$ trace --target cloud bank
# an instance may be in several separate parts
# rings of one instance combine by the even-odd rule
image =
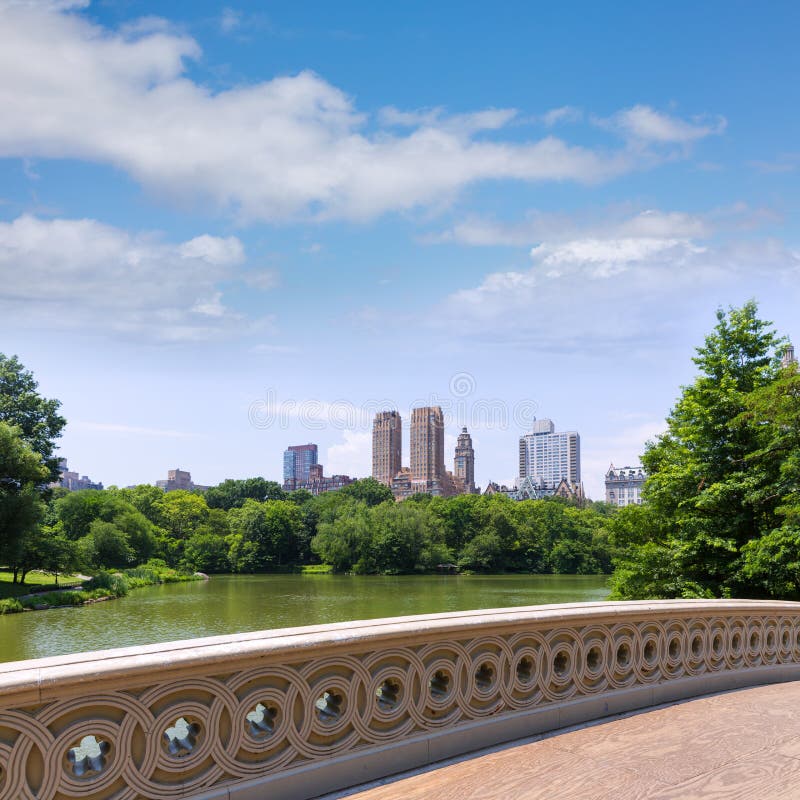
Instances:
[[[91,219],[63,219],[45,220],[26,214],[9,223],[0,223],[0,319],[12,324],[133,336],[149,341],[201,341],[237,333],[265,324],[248,320],[225,305],[220,284],[235,279],[247,280],[250,274],[239,269],[246,258],[241,242],[235,237],[199,236],[181,243],[167,243],[151,233],[134,235]]]
[[[150,192],[188,205],[197,204],[250,221],[304,218],[368,220],[385,213],[446,204],[472,183],[491,180],[599,182],[655,162],[623,141],[629,136],[663,144],[684,144],[719,131],[719,126],[688,123],[640,105],[621,113],[609,124],[623,135],[619,146],[608,150],[572,145],[553,136],[524,141],[507,129],[517,118],[515,109],[489,109],[449,116],[440,110],[403,112],[388,107],[373,118],[359,111],[352,97],[310,71],[216,92],[187,76],[187,63],[202,56],[197,41],[153,20],[114,31],[91,22],[74,9],[83,3],[7,3],[0,6],[0,157],[81,159],[111,165],[128,173]],[[546,116],[549,123],[578,117],[573,109],[557,109]]]

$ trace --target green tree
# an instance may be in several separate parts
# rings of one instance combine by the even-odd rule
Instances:
[[[18,569],[20,574],[20,583],[24,584],[27,573],[34,569],[40,569],[54,574],[56,586],[58,583],[58,575],[72,571],[83,566],[79,549],[75,542],[64,536],[62,523],[57,523],[53,526],[43,525],[37,526],[25,537],[14,565],[15,570]]]
[[[357,480],[339,490],[338,494],[344,497],[353,499],[364,502],[368,506],[375,506],[383,502],[394,501],[394,498],[390,488],[370,476],[369,478]]]
[[[338,506],[341,513],[333,518],[320,521],[317,526],[317,532],[311,543],[311,549],[324,563],[329,564],[338,572],[351,571],[357,563],[366,564],[366,559],[372,539],[370,521],[367,507],[365,503],[350,501]]]
[[[85,563],[94,568],[124,568],[129,567],[135,562],[135,552],[129,543],[125,532],[113,523],[96,518],[90,525],[89,533],[80,539],[77,544],[81,559]]]
[[[0,352],[0,421],[17,426],[21,436],[42,459],[48,471],[49,480],[55,483],[59,478],[58,458],[54,455],[55,441],[59,437],[67,421],[57,413],[61,403],[56,400],[43,398],[37,393],[38,385],[31,372],[25,369],[16,356],[8,357]]]
[[[225,538],[211,533],[195,533],[186,542],[184,553],[184,564],[188,569],[208,573],[224,573],[230,571],[230,562],[229,558],[230,544]]]
[[[241,507],[232,509],[228,517],[234,545],[231,561],[235,570],[242,572],[261,572],[297,563],[302,550],[305,531],[301,512],[293,503],[277,500],[261,502],[247,499]]]
[[[108,490],[109,492],[114,491],[118,496],[145,516],[153,525],[160,526],[163,524],[160,502],[164,497],[164,491],[155,485],[141,484],[131,488]]]
[[[192,535],[200,526],[209,520],[209,509],[203,496],[184,490],[176,490],[169,492],[163,493],[161,499],[154,504],[160,516],[163,526],[171,536],[177,539],[185,539]]]
[[[641,521],[649,526],[635,533],[633,540],[624,540],[624,529],[617,528],[613,536],[621,551],[613,584],[616,597],[718,596],[747,594],[748,586],[738,566],[742,547],[776,527],[776,504],[758,501],[765,475],[753,472],[751,458],[759,450],[762,434],[753,420],[743,420],[750,394],[770,385],[781,374],[776,350],[782,343],[768,322],[758,319],[755,301],[717,314],[717,324],[693,360],[700,372],[696,380],[684,390],[666,421],[667,431],[647,447],[642,462],[649,476],[644,489],[649,511]]]
[[[746,409],[738,421],[743,425],[754,425],[759,435],[759,448],[748,457],[749,472],[760,479],[749,482],[747,498],[759,512],[766,525],[774,520],[776,526],[759,538],[749,541],[742,549],[742,573],[758,595],[798,599],[800,595],[800,376],[795,365],[790,365],[776,381],[751,393],[746,402]]]
[[[20,559],[23,555],[25,539],[37,530],[46,510],[39,491],[41,485],[48,477],[48,471],[40,455],[24,440],[20,429],[0,421],[0,561],[12,566],[14,583],[17,579]]]
[[[265,480],[262,476],[240,480],[228,479],[215,487],[210,487],[205,493],[205,499],[209,508],[219,508],[227,511],[233,508],[241,507],[247,499],[259,501],[270,500],[283,500],[287,498],[287,494],[277,482]]]

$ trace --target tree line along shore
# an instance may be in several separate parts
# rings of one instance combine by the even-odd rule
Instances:
[[[417,495],[397,504],[388,488],[370,478],[316,497],[305,491],[284,492],[278,484],[259,478],[228,480],[203,492],[164,491],[151,485],[71,492],[46,488],[56,475],[55,443],[66,421],[58,415],[59,402],[39,397],[33,376],[15,359],[0,355],[0,560],[17,584],[33,569],[64,575],[82,569],[125,590],[146,581],[180,580],[201,573],[248,573],[322,568],[367,575],[443,571],[611,574],[612,597],[622,599],[670,597],[800,597],[800,378],[787,341],[759,317],[755,301],[738,308],[717,311],[716,325],[695,354],[696,379],[682,389],[659,437],[647,444],[641,460],[648,474],[642,505],[617,509],[602,502],[577,504],[558,498],[517,502],[503,495],[464,495],[446,498]]]

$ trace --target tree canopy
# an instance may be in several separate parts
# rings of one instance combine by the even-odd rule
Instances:
[[[700,372],[692,384],[685,387],[666,421],[667,431],[648,445],[641,461],[649,476],[644,487],[645,507],[622,509],[612,522],[612,538],[619,554],[613,584],[616,597],[752,596],[756,555],[765,556],[759,542],[780,528],[786,537],[781,510],[792,495],[791,482],[797,478],[791,467],[798,457],[797,442],[785,428],[792,415],[792,377],[781,368],[779,355],[783,342],[770,323],[759,319],[755,302],[717,313],[717,323],[693,359]],[[757,591],[771,593],[764,581]]]
[[[0,352],[0,421],[17,426],[21,436],[42,459],[48,470],[50,480],[54,482],[59,478],[58,458],[54,454],[56,446],[55,441],[60,435],[67,421],[57,413],[61,403],[54,399],[45,399],[38,394],[38,385],[31,372],[25,369],[16,356],[8,357]]]

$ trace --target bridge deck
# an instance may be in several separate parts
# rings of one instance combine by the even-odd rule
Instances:
[[[800,681],[746,689],[695,699],[493,749],[412,775],[335,795],[353,800],[546,800],[595,798],[599,800],[690,800],[694,798],[741,798],[765,800],[800,799]]]

